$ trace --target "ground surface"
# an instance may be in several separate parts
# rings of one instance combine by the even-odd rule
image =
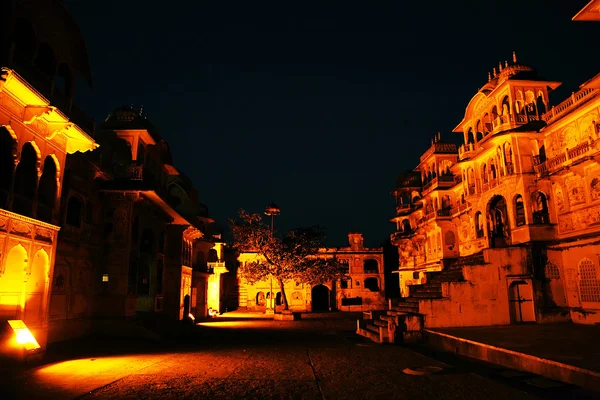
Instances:
[[[409,348],[391,345],[378,345],[355,335],[357,314],[328,313],[304,315],[302,321],[278,322],[246,314],[237,314],[198,325],[184,338],[169,342],[127,341],[123,340],[113,341],[99,340],[75,343],[61,349],[54,363],[23,371],[8,371],[0,376],[0,398],[113,399],[228,398],[360,399],[371,398],[394,399],[481,399],[594,398],[590,394],[573,387],[526,374],[495,367],[420,348]],[[427,376],[403,373],[407,367],[413,370],[427,366],[441,367],[443,371]]]
[[[600,345],[597,339],[600,335],[600,325],[587,325],[568,323],[558,324],[530,324],[484,327],[436,328],[432,330],[502,348],[524,353],[594,371],[600,373]]]

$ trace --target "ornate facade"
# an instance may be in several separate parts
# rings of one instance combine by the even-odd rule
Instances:
[[[96,133],[95,122],[80,111],[73,100],[78,75],[91,86],[91,71],[84,41],[77,26],[59,0],[9,1],[3,2],[0,31],[0,141],[0,323],[12,319],[23,319],[44,350],[47,342],[64,340],[93,333],[139,334],[131,317],[150,314],[177,320],[185,317],[191,312],[206,317],[206,308],[196,307],[196,298],[207,298],[207,293],[196,293],[193,270],[210,279],[207,261],[216,242],[209,232],[212,223],[190,180],[174,166],[168,144],[142,114],[128,107],[113,110]]]
[[[326,311],[331,310],[350,311],[373,310],[385,308],[383,248],[365,248],[362,233],[349,233],[349,247],[320,249],[318,257],[330,258],[336,257],[344,267],[346,278],[334,282],[330,281],[320,285],[311,286],[303,283],[287,282],[285,288],[285,292],[288,299],[289,308],[294,311]],[[265,280],[254,284],[250,284],[239,278],[239,307],[255,311],[264,311],[270,308],[280,309],[282,302],[278,281]],[[254,253],[241,253],[238,258],[240,263],[253,261],[258,256]]]
[[[55,1],[8,2],[3,7],[0,56],[1,69],[0,76],[0,180],[0,322],[13,319],[21,319],[27,324],[44,351],[48,337],[51,287],[56,284],[54,277],[60,216],[61,195],[67,155],[92,150],[98,146],[91,137],[90,120],[73,105],[73,84],[78,73],[89,79],[89,64],[84,47],[80,47],[81,35],[61,4]],[[54,24],[58,19],[65,23]]]
[[[595,239],[600,231],[598,207],[600,174],[597,158],[600,153],[600,76],[594,77],[562,103],[550,107],[549,92],[559,86],[559,82],[542,79],[532,67],[519,63],[513,55],[513,63],[501,63],[467,106],[464,118],[454,131],[462,136],[463,144],[459,147],[436,138],[415,170],[400,175],[394,193],[397,200],[396,215],[392,220],[398,229],[391,239],[398,247],[401,261],[399,270],[401,291],[404,301],[399,304],[400,311],[424,313],[426,326],[494,325],[515,322],[539,322],[563,320],[592,323],[600,320],[600,294],[599,247]]]

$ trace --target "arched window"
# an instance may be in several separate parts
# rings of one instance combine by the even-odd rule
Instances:
[[[505,96],[502,101],[502,114],[503,116],[507,116],[512,112],[510,102],[508,96]]]
[[[0,208],[6,208],[8,205],[8,200],[13,180],[15,161],[16,142],[8,130],[4,127],[0,127]]]
[[[578,266],[579,278],[579,289],[581,302],[600,302],[600,280],[598,280],[597,267],[591,260],[585,258],[580,261]]]
[[[498,118],[499,112],[498,114],[498,110],[496,106],[495,105],[492,109],[491,113],[492,115],[492,121],[494,121]]]
[[[481,121],[479,119],[476,124],[476,134],[477,142],[478,142],[483,139],[483,130]]]
[[[36,151],[31,143],[25,143],[22,148],[21,153],[20,160],[15,173],[14,196],[13,211],[24,216],[32,217],[33,207],[33,201],[35,194],[37,183],[37,169],[38,157]]]
[[[65,221],[67,225],[74,227],[79,228],[81,227],[83,211],[83,204],[79,197],[75,196],[70,196],[67,206],[67,210],[66,217]]]
[[[512,150],[510,143],[506,142],[505,141],[504,148],[504,163],[506,167],[506,175],[510,175],[514,173]]]
[[[484,237],[484,227],[483,222],[482,213],[478,211],[475,215],[475,220],[476,238],[480,238]]]
[[[364,288],[372,292],[378,292],[379,290],[379,283],[377,278],[372,277],[370,278],[365,279],[364,284]]]
[[[490,171],[491,179],[494,180],[497,178],[496,168],[494,162],[492,161],[490,161]]]
[[[522,196],[519,193],[515,198],[515,216],[516,226],[521,226],[525,225],[526,221],[525,220],[525,212],[523,200]]]
[[[23,66],[27,66],[32,64],[35,52],[36,40],[35,34],[29,22],[23,19],[17,19],[14,30],[12,40],[14,46],[13,57],[13,61],[17,64]]]
[[[537,192],[535,196],[533,216],[533,224],[546,224],[550,223],[549,218],[549,214],[548,207],[547,198],[545,194],[541,192]]]
[[[475,142],[472,128],[469,128],[469,130],[467,136],[467,144],[471,144]]]
[[[373,259],[368,259],[364,261],[364,273],[378,273],[378,264],[377,260]]]
[[[484,183],[488,183],[487,165],[485,164],[483,164],[481,172],[482,178],[482,182]]]
[[[218,254],[216,250],[214,249],[210,249],[208,252],[208,262],[218,262]]]
[[[402,229],[404,233],[408,233],[411,232],[411,227],[410,222],[408,219],[404,219],[402,222]]]
[[[47,156],[44,161],[43,172],[39,182],[38,195],[38,200],[36,218],[43,221],[51,223],[55,206],[57,195],[57,170],[55,161],[51,156]]]

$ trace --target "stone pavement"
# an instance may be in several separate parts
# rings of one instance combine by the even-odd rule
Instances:
[[[543,374],[539,368],[543,362],[557,370],[561,367],[568,373],[580,373],[580,379],[586,379],[586,387],[598,387],[600,376],[600,326],[565,323],[559,324],[530,324],[484,327],[438,328],[430,329],[431,333],[437,332],[473,342],[468,346],[462,346],[456,341],[446,343],[446,347],[451,346],[453,351],[466,355],[474,356],[483,360],[495,362],[491,358],[505,358],[492,353],[491,347],[507,350],[507,356],[514,352],[525,355],[521,357],[523,366],[508,363],[503,365]],[[513,362],[521,363],[518,359],[518,354],[514,355]],[[580,383],[574,381],[567,377],[567,381],[574,383]],[[557,374],[554,379],[560,379]],[[591,379],[597,381],[592,384]]]
[[[90,398],[113,399],[142,398],[146,399],[195,398],[245,398],[268,399],[272,398],[341,399],[387,398],[396,399],[526,399],[539,398],[526,391],[484,377],[467,368],[456,368],[401,346],[374,344],[354,334],[358,315],[337,313],[303,315],[303,321],[277,321],[245,315],[230,314],[192,327],[192,334],[177,342],[127,341],[90,340],[73,343],[69,352],[60,351],[52,363],[23,371],[1,374],[0,379],[0,399],[18,398],[29,399],[46,398],[59,399]],[[441,367],[441,373],[421,376],[402,372],[407,368],[414,370],[430,366]],[[574,398],[572,388],[563,388],[563,397]]]

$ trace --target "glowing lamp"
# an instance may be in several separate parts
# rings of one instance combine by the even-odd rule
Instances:
[[[189,312],[188,317],[191,321],[195,321],[195,318],[193,314],[191,312],[190,314]]]
[[[41,347],[30,331],[22,320],[9,320],[8,323],[12,329],[15,333],[16,343],[24,347],[27,351],[39,349]]]
[[[102,282],[109,282],[109,275],[107,274],[103,274],[102,278]]]

